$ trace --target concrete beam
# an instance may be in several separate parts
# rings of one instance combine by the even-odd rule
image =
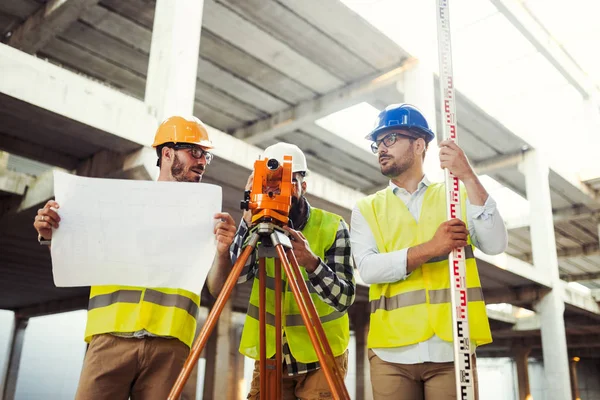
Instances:
[[[12,136],[0,134],[0,149],[1,149],[9,153],[17,155],[44,163],[62,168],[73,169],[77,166],[78,160],[74,157],[36,145],[32,143]]]
[[[26,193],[27,187],[36,179],[29,175],[8,170],[0,168],[0,191],[18,195],[22,195]]]
[[[146,146],[151,144],[158,121],[150,114],[146,105],[140,101],[83,77],[4,45],[0,44],[0,74],[16,78],[8,80],[0,80],[0,91],[11,96],[128,140]],[[211,140],[216,144],[215,154],[247,169],[249,174],[253,167],[254,162],[262,154],[263,150],[210,127]],[[310,173],[309,191],[313,195],[351,210],[357,201],[365,195],[316,173]],[[145,161],[146,171],[151,171],[149,161]],[[143,155],[144,160],[150,160],[151,156]],[[54,93],[64,93],[58,99]]]
[[[495,157],[487,159],[478,163],[474,163],[473,167],[478,175],[489,174],[497,171],[501,169],[517,166],[523,161],[524,155],[527,150],[516,153],[510,154],[505,154]]]
[[[256,144],[286,133],[292,132],[323,117],[346,108],[366,99],[378,89],[393,84],[402,79],[404,72],[416,63],[416,59],[411,58],[383,73],[378,73],[313,99],[306,101],[277,113],[269,118],[258,121],[249,126],[235,130],[234,136],[244,140],[249,143]]]
[[[517,323],[517,318],[511,313],[487,308],[486,311],[488,318],[494,320],[506,323],[513,324],[513,325]]]
[[[64,299],[38,304],[13,310],[17,318],[25,319],[48,315],[73,311],[78,310],[87,309],[88,305],[89,295],[82,296]]]
[[[558,222],[587,220],[591,219],[596,221],[600,219],[600,210],[592,210],[584,206],[576,206],[574,207],[570,207],[553,210],[553,220],[555,224]],[[505,224],[508,230],[514,229],[518,229],[530,226],[530,219],[528,215],[522,217],[510,220],[505,220]]]
[[[495,304],[506,303],[518,306],[530,305],[540,300],[551,290],[548,288],[536,286],[524,286],[524,287],[484,290],[484,296],[486,304]]]
[[[564,302],[568,305],[584,312],[590,313],[596,316],[600,316],[600,307],[593,296],[589,293],[585,293],[567,284],[567,282],[561,281],[560,284],[563,288],[564,294]]]
[[[475,249],[475,256],[479,263],[482,261],[494,267],[502,269],[523,277],[538,284],[547,288],[552,287],[551,281],[548,278],[547,274],[545,274],[543,270],[537,269],[529,263],[505,253],[493,256],[485,254],[478,249]],[[483,271],[486,265],[480,265],[480,271]]]
[[[0,44],[0,76],[10,76],[11,79],[0,79],[0,92],[12,97],[116,136],[141,145],[150,145],[157,125],[157,120],[148,113],[147,106],[141,101],[104,85],[3,44]]]
[[[588,256],[596,256],[600,255],[600,246],[595,243],[587,244],[583,246],[575,248],[566,248],[559,250],[557,250],[556,254],[559,259],[565,259],[581,257]],[[533,258],[531,253],[525,253],[521,259],[526,262],[532,262]]]
[[[77,175],[92,177],[112,178],[121,179],[154,180],[158,178],[159,169],[156,165],[157,156],[155,150],[150,147],[144,147],[128,154],[123,154],[107,151],[102,151],[98,153],[81,163],[77,169]]]
[[[584,98],[596,97],[596,90],[591,80],[578,64],[541,24],[527,8],[522,1],[514,0],[490,0],[496,7],[519,32],[552,64],[565,79],[579,91]]]
[[[17,210],[19,212],[28,209],[46,201],[53,197],[54,195],[53,170],[48,170],[39,176],[31,183]]]
[[[36,53],[41,49],[49,42],[64,31],[83,14],[85,10],[97,4],[100,0],[51,0],[44,4],[33,14],[17,28],[11,32],[7,44],[30,54]]]

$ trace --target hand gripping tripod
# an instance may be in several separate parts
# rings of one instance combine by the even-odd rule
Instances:
[[[324,372],[329,386],[335,400],[349,400],[350,398],[344,383],[344,379],[336,363],[319,317],[311,298],[297,261],[292,251],[292,245],[281,226],[282,222],[287,222],[287,218],[283,221],[279,218],[272,218],[271,212],[262,212],[255,215],[253,227],[250,232],[251,236],[233,267],[198,337],[193,345],[190,353],[169,395],[168,400],[178,399],[190,374],[209,338],[226,303],[229,298],[245,264],[254,250],[258,248],[259,266],[259,302],[260,400],[276,400],[282,398],[282,314],[281,310],[282,290],[282,266],[312,343],[316,351],[320,366]],[[275,362],[266,358],[266,258],[275,258],[275,319],[276,345]],[[255,171],[255,184],[258,185],[256,175]],[[286,164],[291,164],[291,160],[286,160]]]

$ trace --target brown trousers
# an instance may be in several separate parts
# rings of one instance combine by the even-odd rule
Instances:
[[[148,400],[165,400],[176,380],[189,352],[189,347],[179,340],[156,337],[136,338],[124,338],[106,334],[93,337],[86,354],[75,400],[135,400],[139,399]]]
[[[437,400],[456,399],[456,393],[454,363],[435,363],[429,362],[418,364],[402,364],[390,363],[382,360],[370,349],[368,353],[370,365],[371,380],[374,400],[392,399],[397,400]],[[471,358],[473,362],[475,399],[478,400],[478,382],[475,355]]]
[[[282,400],[294,400],[298,399],[305,400],[332,400],[333,397],[326,379],[325,374],[321,368],[317,370],[304,374],[289,376],[287,373],[287,367],[284,367],[283,371],[282,396]],[[256,400],[260,398],[260,371],[259,360],[255,364],[251,386],[247,399]],[[346,377],[348,366],[348,350],[345,353],[335,358],[336,362],[343,376]]]

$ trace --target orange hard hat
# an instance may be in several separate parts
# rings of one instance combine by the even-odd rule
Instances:
[[[188,143],[198,145],[208,149],[213,148],[212,142],[210,141],[207,128],[199,119],[193,116],[189,117],[176,116],[172,116],[163,121],[158,127],[152,147],[156,147],[166,143]]]

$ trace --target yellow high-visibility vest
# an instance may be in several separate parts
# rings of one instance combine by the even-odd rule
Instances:
[[[127,333],[145,330],[154,335],[175,337],[190,347],[195,334],[200,298],[197,294],[181,289],[157,288],[153,289],[138,287],[109,285],[111,286],[92,286],[91,288],[85,337],[86,342],[89,342],[94,335],[115,332]]]
[[[313,346],[288,282],[287,276],[282,270],[282,327],[285,333],[291,353],[296,360],[303,363],[316,362],[318,358]],[[350,337],[348,316],[346,311],[340,312],[324,302],[320,298],[314,291],[305,269],[301,267],[301,271],[322,324],[334,356],[338,356],[344,353],[348,345]],[[326,252],[334,243],[337,231],[342,217],[316,208],[311,208],[310,216],[302,232],[308,241],[311,249],[318,256],[323,260]],[[239,351],[243,354],[254,359],[260,359],[259,344],[259,280],[257,275],[254,280],[249,305],[241,339]],[[266,258],[266,265],[267,280],[265,284],[266,288],[266,356],[270,359],[275,353],[275,272],[274,259]]]
[[[448,256],[433,258],[413,271],[406,279],[391,283],[370,285],[369,297],[371,314],[368,341],[368,348],[384,348],[405,346],[425,341],[435,335],[448,342],[453,342]],[[446,197],[444,184],[432,184],[426,190],[418,224],[406,206],[389,187],[361,200],[356,204],[369,225],[374,236],[380,253],[385,253],[415,246],[432,239],[439,225],[446,220]],[[469,236],[468,245],[465,249],[466,257],[466,273],[470,338],[477,346],[490,343],[492,339],[480,282],[472,247]],[[466,213],[466,192],[461,188],[463,220]]]

